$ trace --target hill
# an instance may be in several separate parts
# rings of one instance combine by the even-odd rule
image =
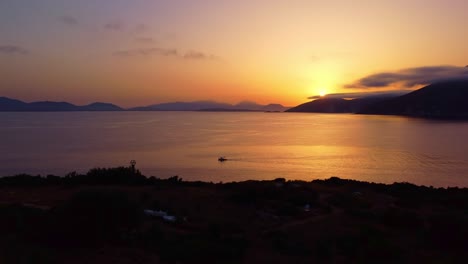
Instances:
[[[79,111],[79,107],[70,103],[66,102],[58,102],[44,101],[42,102],[35,102],[29,103],[25,106],[24,111],[37,111],[41,112],[42,111],[46,112],[63,111]]]
[[[14,99],[9,98],[5,97],[0,97],[0,111],[18,111],[24,108],[27,104],[27,103]]]
[[[231,111],[284,111],[288,108],[278,104],[261,105],[253,102],[244,101],[234,105],[226,103],[211,101],[196,101],[192,102],[173,102],[157,104],[142,107],[138,107],[127,109],[133,111],[218,111],[222,112]]]
[[[468,79],[464,80],[455,80],[436,83],[399,97],[384,101],[378,104],[373,104],[357,113],[364,114],[399,115],[424,117],[435,118],[468,118]]]
[[[26,103],[18,100],[5,97],[0,97],[0,111],[9,112],[58,112],[81,111],[122,111],[122,108],[113,104],[108,103],[104,103],[98,102],[83,106],[79,106],[66,102],[59,102],[45,101]]]
[[[384,93],[374,94],[370,93],[369,95],[361,96],[354,99],[345,99],[347,94],[342,94],[328,95],[324,97],[319,98],[313,101],[302,104],[287,110],[287,112],[305,112],[328,113],[356,113],[361,111],[365,109],[371,105],[393,98],[400,96],[402,92],[392,92],[388,93]]]
[[[286,107],[280,104],[269,104],[265,106],[264,106],[260,109],[261,111],[276,112],[282,112],[286,111],[291,107]]]
[[[116,105],[108,103],[106,103],[97,102],[84,106],[82,106],[82,109],[85,109],[85,111],[120,111],[124,110],[124,109]]]
[[[283,112],[289,108],[279,104],[273,104],[263,105],[253,102],[245,101],[234,105],[226,103],[211,101],[177,102],[171,102],[139,107],[124,109],[114,104],[109,103],[97,102],[86,105],[80,106],[65,102],[44,101],[27,103],[19,100],[5,97],[0,97],[0,112],[36,112],[89,111],[224,111],[233,111],[237,112],[244,111],[258,111]]]
[[[202,109],[219,108],[229,108],[233,105],[211,101],[195,101],[193,102],[173,102],[157,104],[141,107],[130,108],[129,111],[197,111]]]
[[[347,100],[339,98],[323,98],[319,99],[299,105],[288,110],[285,112],[307,112],[328,113],[348,113],[352,112],[351,109],[351,100]]]

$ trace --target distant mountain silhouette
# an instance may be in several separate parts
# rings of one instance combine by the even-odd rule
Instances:
[[[305,112],[328,113],[354,113],[359,112],[373,104],[381,102],[391,98],[397,97],[401,93],[387,93],[383,94],[377,95],[364,96],[360,98],[352,99],[346,99],[326,96],[322,98],[317,99],[313,101],[302,104],[287,110],[287,112]]]
[[[337,98],[323,98],[319,99],[299,105],[286,111],[289,112],[307,112],[328,113],[351,113],[351,107],[350,100],[348,100]]]
[[[280,104],[269,104],[264,106],[259,110],[263,111],[276,112],[282,112],[287,110],[291,107],[286,107]]]
[[[364,114],[402,115],[436,118],[468,118],[468,79],[463,80],[455,80],[436,83],[425,87],[411,93],[376,104],[371,105],[357,113]]]
[[[233,108],[238,109],[248,109],[258,111],[260,111],[262,107],[265,107],[262,105],[260,105],[254,102],[248,101],[243,101],[236,104],[233,107]]]
[[[0,97],[0,111],[20,111],[26,107],[27,103],[15,99],[11,99],[6,97]]]
[[[179,102],[173,102],[150,105],[151,106],[137,107],[124,109],[114,104],[109,103],[97,102],[82,106],[78,106],[67,102],[60,102],[44,101],[27,103],[22,101],[5,97],[0,97],[0,111],[7,111],[11,112],[15,111],[24,112],[48,112],[71,111],[277,111],[281,112],[286,110],[289,108],[278,104],[261,105],[253,102],[242,102],[235,105],[211,101]]]
[[[107,103],[93,103],[88,105],[82,106],[77,106],[67,102],[59,102],[43,101],[37,102],[27,103],[14,99],[4,97],[0,97],[0,111],[11,111],[28,112],[47,112],[70,111],[119,111],[123,110],[123,109],[115,105]]]
[[[83,109],[85,109],[85,111],[120,111],[124,110],[124,109],[116,105],[108,103],[97,102],[84,106],[80,107]]]
[[[129,111],[197,111],[202,109],[215,108],[229,108],[233,105],[211,101],[196,101],[194,102],[173,102],[165,103],[150,105],[150,106],[130,108]]]
[[[144,107],[137,107],[128,109],[131,111],[284,111],[288,109],[288,108],[278,104],[260,105],[256,103],[247,101],[239,103],[235,105],[230,104],[211,101],[197,101],[193,102],[177,102],[157,104]]]
[[[259,110],[243,109],[225,108],[208,108],[204,109],[201,109],[196,111],[207,112],[259,112]]]
[[[26,111],[79,111],[79,107],[75,105],[65,102],[58,102],[45,101],[41,102],[36,102],[28,103],[26,106]]]

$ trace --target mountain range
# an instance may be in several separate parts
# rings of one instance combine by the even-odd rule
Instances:
[[[234,105],[210,101],[180,102],[176,102],[157,104],[147,106],[125,109],[114,104],[98,102],[83,106],[79,106],[66,102],[58,102],[44,101],[27,103],[22,101],[5,97],[0,97],[0,111],[13,112],[42,112],[71,111],[276,111],[281,112],[286,110],[289,108],[278,104],[261,105],[253,102],[242,102]]]
[[[134,111],[275,111],[282,112],[290,108],[284,106],[280,104],[275,104],[261,105],[254,102],[245,101],[234,105],[212,101],[197,101],[193,102],[175,102],[158,104],[142,107],[131,108],[127,110]]]
[[[0,97],[0,111],[37,112],[76,111],[235,111],[294,112],[342,113],[372,114],[385,115],[399,115],[436,118],[457,118],[468,119],[468,79],[438,82],[408,93],[392,93],[364,96],[353,99],[331,97],[325,97],[290,108],[277,104],[260,105],[254,102],[245,101],[237,104],[230,104],[211,101],[177,102],[164,103],[125,109],[114,104],[98,102],[86,105],[79,106],[66,102],[55,102],[45,101],[28,103],[14,99]]]
[[[359,98],[351,99],[340,98],[324,96],[323,98],[320,98],[310,102],[304,103],[295,107],[288,109],[287,112],[305,112],[328,113],[356,113],[360,112],[370,106],[381,102],[390,99],[395,98],[401,95],[400,93],[387,93],[389,94],[378,95],[364,96]]]
[[[122,108],[113,104],[108,103],[104,103],[98,102],[82,106],[78,106],[67,102],[59,102],[43,101],[27,103],[22,101],[5,97],[0,97],[0,111],[14,111],[25,112],[29,111],[34,112],[63,111],[122,111]]]
[[[374,104],[367,107],[357,113],[363,114],[398,115],[425,117],[434,118],[460,118],[464,119],[468,118],[468,79],[462,80],[455,80],[436,83],[402,96],[384,101],[378,104]]]
[[[389,115],[398,115],[433,118],[468,118],[468,79],[461,79],[459,80],[452,80],[435,83],[406,94],[387,94],[383,96],[371,96],[348,100],[343,98],[328,98],[326,97],[302,104],[287,110],[287,112],[307,112],[330,113],[349,113],[366,114]]]

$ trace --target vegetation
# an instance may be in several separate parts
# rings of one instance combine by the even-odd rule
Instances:
[[[440,263],[463,263],[468,256],[466,249],[468,242],[468,188],[437,188],[418,186],[409,183],[377,184],[334,178],[309,182],[285,180],[281,178],[270,181],[251,181],[222,184],[187,182],[176,176],[168,179],[147,178],[133,168],[122,168],[94,169],[83,175],[71,173],[65,177],[19,175],[0,179],[0,263],[105,263],[109,262],[130,263],[311,263],[410,263],[417,262]],[[176,217],[177,221],[165,221],[161,218],[143,214],[145,209],[160,210]]]

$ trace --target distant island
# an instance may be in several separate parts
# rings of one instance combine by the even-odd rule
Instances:
[[[58,102],[44,101],[27,103],[22,101],[5,97],[0,97],[0,111],[9,112],[40,112],[69,111],[123,111],[124,109],[114,104],[97,102],[82,106],[78,106],[67,102]]]
[[[415,91],[405,94],[389,94],[378,96],[370,96],[353,99],[323,97],[316,100],[299,105],[288,110],[285,112],[306,112],[329,113],[351,113],[364,114],[387,115],[397,115],[432,118],[445,118],[468,119],[468,79],[452,80],[432,84]]]
[[[0,97],[0,112],[61,112],[84,111],[179,111],[244,112],[299,112],[322,113],[344,113],[386,115],[396,115],[431,118],[439,118],[468,119],[468,78],[459,80],[451,80],[435,83],[411,92],[387,93],[366,95],[356,98],[340,98],[329,96],[319,97],[312,101],[293,107],[286,107],[280,104],[271,104],[263,105],[247,101],[233,104],[211,101],[175,102],[163,103],[125,109],[111,103],[98,102],[80,106],[65,102],[58,102],[44,101],[27,103],[22,101],[5,97]]]
[[[91,111],[211,111],[215,112],[220,111],[224,112],[229,111],[237,112],[242,111],[280,112],[286,111],[290,107],[286,107],[280,104],[273,104],[263,105],[252,102],[241,102],[235,105],[210,101],[178,102],[173,102],[150,105],[148,106],[136,107],[125,109],[114,104],[108,103],[97,102],[82,106],[75,105],[67,102],[62,102],[44,101],[27,103],[19,100],[5,97],[0,97],[0,112],[56,112]]]
[[[273,104],[263,105],[252,102],[245,101],[234,105],[230,104],[211,101],[196,101],[194,102],[175,102],[158,104],[142,107],[138,107],[127,109],[130,111],[213,111],[217,112],[218,111],[222,112],[231,111],[277,111],[282,112],[290,108],[286,107],[280,104]]]

